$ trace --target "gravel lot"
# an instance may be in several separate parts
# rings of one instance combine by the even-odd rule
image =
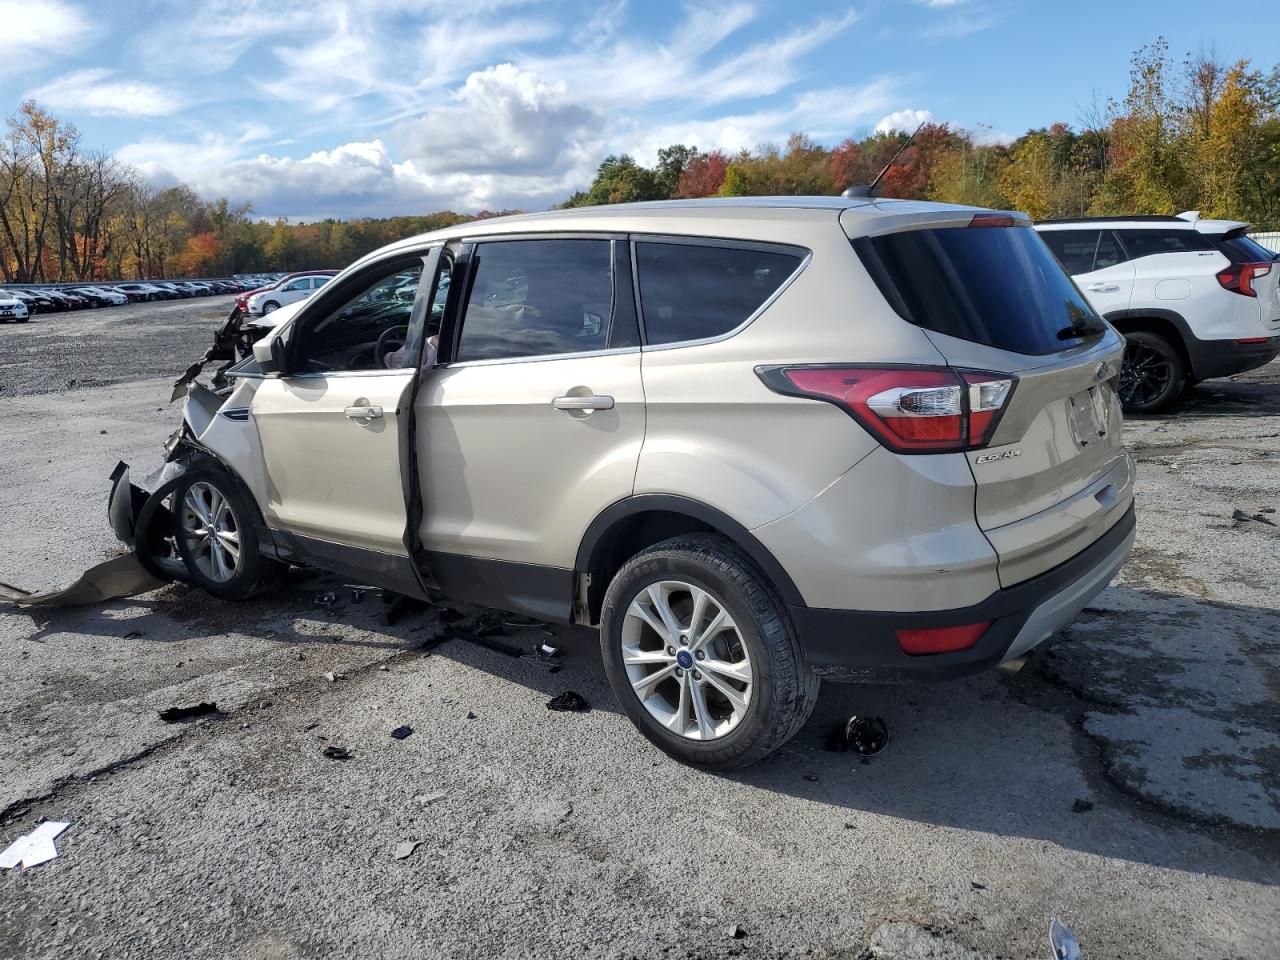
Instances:
[[[46,818],[72,821],[53,863],[0,876],[0,957],[345,957],[1047,957],[1048,919],[1061,916],[1080,936],[1086,957],[1273,958],[1280,927],[1280,645],[1276,564],[1280,499],[1280,363],[1263,371],[1198,387],[1172,415],[1129,422],[1125,434],[1141,462],[1137,550],[1117,584],[1018,676],[994,673],[943,686],[878,688],[826,685],[813,722],[770,762],[729,778],[693,772],[656,753],[613,706],[589,631],[560,631],[562,671],[451,640],[428,654],[417,648],[440,630],[434,610],[385,627],[375,593],[354,605],[340,581],[296,575],[273,597],[229,605],[179,586],[97,608],[29,614],[1,606],[0,847]],[[33,589],[60,585],[117,547],[104,518],[107,473],[121,457],[145,473],[181,414],[166,402],[172,378],[203,350],[230,297],[36,318],[27,326],[0,326],[0,580]],[[892,733],[887,751],[868,762],[822,750],[828,729],[850,713],[883,715]],[[216,700],[223,716],[180,725],[160,722],[159,709]],[[589,714],[550,713],[545,700],[571,688],[594,704]],[[320,590],[337,589],[343,603],[331,610],[313,602]],[[530,644],[541,633],[522,627],[506,639]],[[346,762],[321,756],[333,744],[352,751]],[[407,722],[416,733],[400,742],[389,731]],[[404,841],[421,842],[405,860],[394,855]]]

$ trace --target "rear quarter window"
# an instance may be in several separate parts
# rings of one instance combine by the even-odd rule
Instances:
[[[721,336],[744,324],[794,274],[804,261],[804,254],[771,248],[687,244],[675,242],[639,241],[635,245],[638,283],[646,342],[651,345],[701,340]]]
[[[1096,314],[1038,234],[1029,227],[954,227],[914,230],[853,240],[854,248],[888,302],[906,320],[930,331],[1023,354],[1042,355],[1060,351],[1078,343],[1074,338],[1061,339],[1058,332]]]
[[[1120,238],[1131,258],[1138,258],[1157,254],[1195,252],[1213,250],[1213,245],[1207,238],[1194,230],[1147,229],[1139,230],[1118,230]]]

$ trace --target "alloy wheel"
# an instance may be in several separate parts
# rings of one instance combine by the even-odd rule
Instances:
[[[1174,375],[1173,369],[1167,358],[1144,344],[1131,342],[1126,347],[1120,376],[1119,391],[1122,402],[1133,405],[1149,403],[1163,394],[1169,387]]]
[[[633,690],[647,712],[669,731],[686,739],[708,741],[724,737],[742,722],[749,707],[754,683],[753,666],[739,630],[721,601],[702,588],[684,581],[664,580],[646,586],[629,605],[622,627],[622,661]]]
[[[181,509],[181,527],[195,565],[202,574],[214,582],[225,583],[232,579],[240,568],[240,524],[227,498],[212,484],[201,481],[191,485],[183,498]]]

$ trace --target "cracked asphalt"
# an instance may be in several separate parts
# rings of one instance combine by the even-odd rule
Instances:
[[[1250,375],[1198,386],[1171,415],[1129,421],[1125,437],[1140,461],[1137,549],[1116,584],[1018,675],[994,673],[940,686],[825,686],[813,722],[771,761],[732,777],[695,773],[657,754],[614,707],[589,631],[555,629],[562,670],[453,639],[424,651],[449,628],[437,608],[386,626],[376,591],[355,604],[341,579],[296,573],[272,596],[229,605],[178,585],[99,607],[27,613],[0,605],[0,846],[31,830],[41,818],[69,820],[56,861],[0,876],[0,956],[258,958],[399,957],[1048,957],[1048,921],[1059,916],[1077,932],[1087,957],[1271,958],[1280,929],[1280,626],[1276,596],[1280,498],[1280,363]],[[203,349],[229,300],[133,306],[0,326],[0,581],[34,589],[58,586],[118,548],[105,522],[106,476],[119,458],[148,471],[181,414],[166,402],[170,380]],[[867,761],[822,750],[829,728],[852,713],[884,716],[892,736],[886,752]],[[160,709],[216,701],[216,717],[166,725]],[[593,703],[587,714],[549,712],[546,700],[571,688]],[[512,625],[506,641],[523,645],[547,638],[537,626]],[[350,760],[326,759],[325,746],[346,747]],[[332,608],[314,602],[327,589],[340,597]]]

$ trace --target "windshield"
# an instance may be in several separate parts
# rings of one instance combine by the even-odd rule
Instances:
[[[928,330],[1022,354],[1043,355],[1077,345],[1084,336],[1099,331],[1100,323],[1094,310],[1035,231],[1029,227],[952,227],[913,230],[853,241],[857,252],[891,306],[905,319]]]

